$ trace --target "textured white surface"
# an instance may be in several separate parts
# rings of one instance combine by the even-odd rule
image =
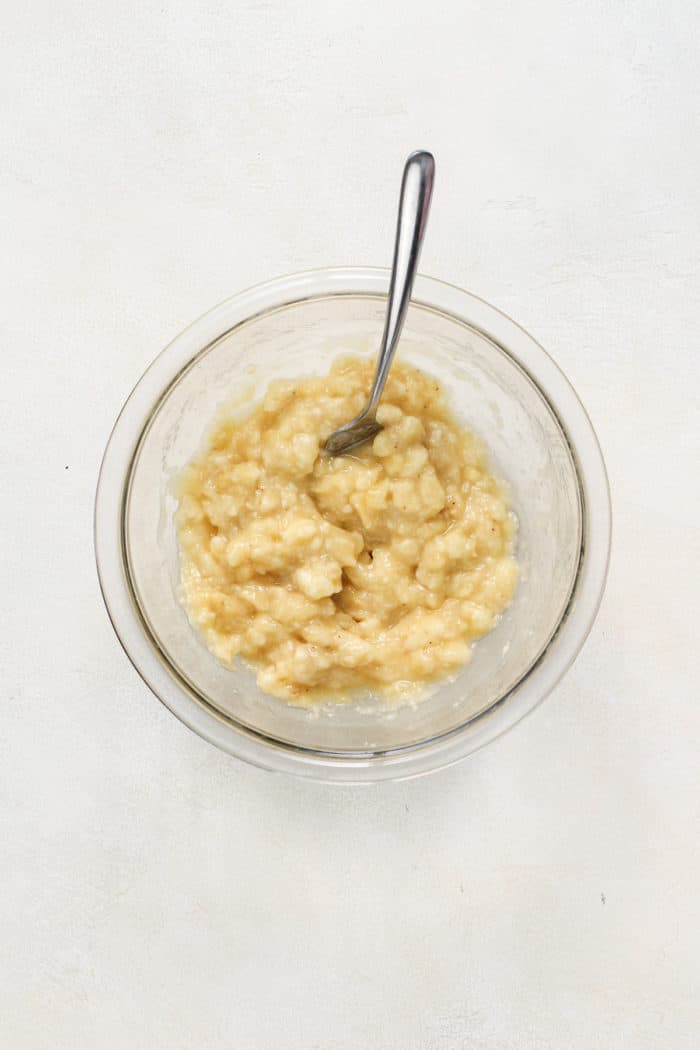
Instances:
[[[697,1047],[700,896],[698,583],[700,574],[698,452],[700,260],[699,9],[689,1],[398,4],[320,2],[26,3],[4,2],[0,83],[6,106],[0,167],[3,288],[0,491],[2,497],[0,779],[0,1010],[3,1046],[18,1048],[418,1050],[573,1050]],[[600,618],[578,663],[550,700],[508,736],[460,766],[422,781],[352,790],[288,781],[238,764],[185,731],[142,686],[115,642],[100,601],[92,559],[91,502],[101,451],[121,401],[155,352],[197,314],[243,286],[288,270],[333,263],[388,263],[398,177],[405,152],[423,144],[437,154],[438,181],[422,270],[470,288],[515,316],[554,354],[580,392],[599,431],[611,477],[615,516],[613,567]]]

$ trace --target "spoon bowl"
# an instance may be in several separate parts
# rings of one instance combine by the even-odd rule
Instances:
[[[198,639],[178,599],[180,572],[175,515],[178,501],[171,482],[198,453],[211,422],[225,405],[261,400],[271,380],[280,377],[280,360],[293,360],[295,376],[319,375],[328,367],[329,346],[360,356],[370,354],[382,337],[390,272],[345,267],[293,275],[251,288],[220,304],[181,333],[151,364],[120,413],[104,456],[95,506],[95,545],[100,580],[109,615],[128,656],[151,689],[181,722],[225,751],[258,766],[323,780],[360,782],[407,777],[448,765],[483,746],[520,720],[543,699],[574,660],[595,617],[605,580],[610,540],[610,501],[603,461],[589,420],[572,388],[549,356],[521,327],[479,297],[418,274],[401,341],[405,362],[435,377],[448,392],[458,418],[486,440],[493,469],[510,483],[512,504],[519,518],[518,557],[522,575],[514,600],[496,629],[480,641],[467,668],[423,702],[398,707],[367,699],[303,710],[261,693],[249,668],[225,669]]]

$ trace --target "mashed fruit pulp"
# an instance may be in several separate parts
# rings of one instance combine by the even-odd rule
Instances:
[[[488,471],[482,443],[454,420],[437,381],[407,364],[394,363],[377,415],[384,428],[368,445],[346,456],[331,458],[320,449],[327,435],[361,411],[371,383],[374,362],[352,358],[338,362],[327,377],[271,383],[263,401],[246,417],[218,423],[203,454],[188,467],[180,481],[177,517],[183,605],[211,651],[227,665],[239,654],[254,665],[261,690],[298,704],[357,694],[359,688],[386,696],[403,696],[426,682],[448,675],[469,660],[471,642],[489,631],[512,597],[517,574],[512,552],[515,525],[503,489]]]

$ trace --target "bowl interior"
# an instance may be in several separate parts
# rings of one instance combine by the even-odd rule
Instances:
[[[482,437],[488,447],[492,469],[508,483],[519,525],[516,555],[521,573],[514,599],[495,630],[476,644],[472,661],[454,680],[438,685],[426,700],[392,707],[373,698],[350,704],[325,704],[311,710],[294,707],[260,693],[249,668],[226,669],[216,661],[193,630],[177,598],[179,571],[173,482],[201,446],[218,412],[242,409],[261,396],[271,378],[293,378],[326,372],[335,356],[350,353],[374,355],[383,329],[384,296],[352,293],[294,301],[251,317],[209,343],[173,380],[153,408],[136,448],[123,495],[122,541],[126,574],[145,629],[164,664],[196,701],[232,723],[290,747],[337,754],[383,752],[412,747],[456,730],[506,698],[538,662],[563,618],[575,584],[582,550],[583,512],[579,480],[566,433],[545,396],[507,349],[459,318],[417,301],[410,307],[399,352],[405,360],[436,376],[445,386],[457,417]]]

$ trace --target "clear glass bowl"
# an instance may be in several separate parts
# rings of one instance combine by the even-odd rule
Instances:
[[[226,301],[195,322],[161,353],[137,384],[117,420],[104,455],[96,496],[95,543],[99,576],[108,613],[126,653],[146,683],[177,717],[207,740],[238,757],[264,767],[327,780],[364,781],[415,775],[455,762],[512,726],[546,696],[579,652],[598,609],[607,573],[611,518],[609,492],[603,459],[590,421],[569,383],[543,349],[515,323],[485,302],[457,288],[425,277],[418,277],[399,352],[401,357],[441,379],[458,416],[486,441],[494,471],[508,482],[519,523],[517,557],[521,573],[514,600],[493,632],[477,643],[472,661],[454,680],[441,685],[427,700],[397,707],[373,700],[300,709],[260,693],[249,668],[224,669],[205,648],[176,599],[179,572],[172,482],[200,447],[220,405],[260,397],[271,378],[322,374],[339,353],[375,354],[381,336],[389,274],[385,270],[346,268],[297,274],[260,285]]]

